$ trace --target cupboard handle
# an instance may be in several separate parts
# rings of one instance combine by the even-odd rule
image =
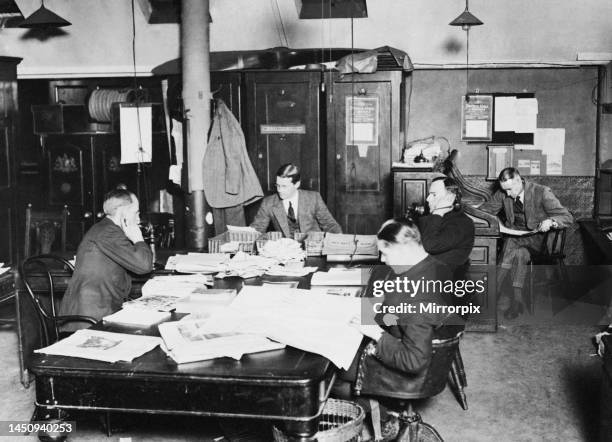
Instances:
[[[100,219],[104,217],[104,212],[98,212],[96,215],[97,218]]]
[[[263,159],[263,154],[261,153],[259,153],[258,156],[259,159]]]
[[[337,160],[341,160],[341,155],[339,154],[337,154],[336,157]]]
[[[83,216],[86,220],[87,219],[91,218],[93,215],[93,213],[89,211],[88,211],[83,214]]]

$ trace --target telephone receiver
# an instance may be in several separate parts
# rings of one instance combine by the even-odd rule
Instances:
[[[607,233],[612,232],[612,225],[608,225],[610,226],[601,227],[601,230],[603,233]]]

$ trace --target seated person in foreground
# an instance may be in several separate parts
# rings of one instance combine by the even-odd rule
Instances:
[[[498,271],[497,289],[500,295],[503,282],[507,275],[511,276],[513,291],[510,307],[503,313],[506,318],[513,319],[523,312],[524,308],[522,296],[522,290],[526,278],[527,266],[532,253],[537,252],[541,249],[544,238],[544,233],[552,229],[569,227],[573,222],[573,216],[559,201],[549,187],[527,181],[521,177],[517,169],[510,167],[501,171],[498,178],[500,189],[493,196],[491,200],[482,204],[479,209],[495,215],[504,215],[503,227],[526,232],[539,232],[533,235],[521,236],[506,236],[503,247],[501,258],[501,267]]]
[[[415,382],[428,366],[432,356],[432,343],[436,330],[446,323],[453,322],[457,316],[446,312],[421,311],[420,306],[447,305],[444,298],[449,296],[442,293],[438,284],[426,289],[422,287],[413,293],[406,293],[403,288],[385,289],[383,297],[374,297],[372,302],[382,302],[384,306],[399,306],[406,302],[416,306],[415,312],[393,314],[376,313],[373,323],[367,324],[363,316],[354,326],[371,339],[363,351],[358,353],[350,368],[340,374],[340,383],[333,393],[345,397],[350,396],[348,382],[357,391],[374,396],[394,396],[393,392],[419,388],[420,382]],[[377,296],[376,288],[389,281],[404,280],[431,282],[452,280],[452,274],[445,264],[424,250],[419,229],[409,220],[396,220],[385,221],[377,235],[379,250],[386,265],[377,268],[369,281],[366,296]],[[394,384],[399,374],[402,379],[402,385]]]
[[[461,192],[455,181],[448,177],[439,177],[432,180],[429,189],[427,200],[429,207],[429,215],[421,216],[415,219],[420,230],[423,247],[427,252],[446,264],[453,272],[467,263],[474,244],[475,234],[475,228],[472,219],[464,213],[461,203]]]
[[[282,232],[284,237],[293,238],[296,232],[307,233],[313,231],[319,231],[335,233],[342,233],[341,228],[329,211],[318,192],[299,189],[300,185],[300,172],[297,166],[289,163],[279,167],[276,176],[276,184],[277,194],[264,198],[251,226],[261,233],[265,233],[271,222],[275,231]]]
[[[59,315],[82,315],[100,319],[121,309],[123,303],[127,298],[131,288],[131,278],[127,271],[145,275],[153,270],[153,256],[149,245],[144,242],[139,226],[139,202],[134,194],[123,189],[109,191],[105,196],[103,207],[106,217],[90,228],[83,238],[77,250],[75,270],[61,303]],[[62,328],[65,332],[87,327],[88,323],[71,323]]]

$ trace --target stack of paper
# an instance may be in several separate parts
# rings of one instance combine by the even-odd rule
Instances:
[[[172,275],[156,276],[147,281],[142,288],[142,293],[143,297],[156,296],[161,296],[178,297],[185,296],[205,290],[207,285],[212,287],[213,283],[212,277],[205,275],[196,274],[194,275]]]
[[[229,257],[226,253],[189,253],[186,255],[178,255],[174,258],[175,270],[182,273],[215,273],[224,270],[224,264],[228,261]]]
[[[300,243],[290,238],[282,238],[274,241],[268,241],[264,243],[263,247],[259,250],[259,254],[266,257],[274,259],[280,262],[285,262],[293,260],[301,261],[305,259],[306,253],[301,247]]]
[[[136,358],[151,350],[162,343],[161,339],[157,337],[115,333],[86,329],[76,331],[72,335],[49,346],[33,352],[53,355],[66,356],[104,361],[113,363],[119,361],[131,361]]]
[[[133,308],[125,308],[103,318],[103,322],[136,327],[149,327],[151,326],[167,320],[171,317],[171,313],[163,311],[159,311]]]
[[[227,264],[225,267],[225,273],[220,273],[215,276],[219,278],[233,276],[238,276],[245,279],[263,275],[267,269],[278,263],[275,259],[252,255],[242,252],[238,252]]]
[[[172,359],[178,363],[185,363],[206,360],[221,357],[229,357],[239,360],[244,354],[260,352],[285,348],[284,344],[272,341],[262,336],[229,332],[225,333],[214,333],[207,328],[205,320],[196,320],[192,321],[166,322],[158,327],[165,344],[165,350]]]
[[[365,270],[358,268],[348,269],[332,268],[325,272],[319,271],[314,273],[311,280],[311,285],[315,286],[318,285],[341,286],[354,286],[365,285],[367,282]]]
[[[323,255],[367,255],[378,256],[377,239],[376,235],[361,235],[335,234],[327,233],[324,239],[323,246]]]
[[[220,308],[229,305],[236,296],[237,293],[235,289],[211,289],[193,294],[180,298],[175,304],[176,312],[181,313],[196,313],[200,315],[208,315]]]

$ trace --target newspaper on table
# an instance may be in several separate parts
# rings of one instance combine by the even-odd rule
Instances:
[[[214,284],[212,279],[209,275],[194,274],[192,275],[170,275],[156,276],[146,281],[142,288],[142,297],[149,297],[153,296],[162,297],[172,297],[177,298],[206,290],[206,286],[211,286]]]
[[[172,258],[173,270],[183,273],[215,273],[224,270],[226,264],[229,259],[229,255],[224,253],[199,253],[191,252],[186,255],[177,255]]]
[[[330,360],[337,366],[345,369],[349,367],[362,340],[362,334],[350,325],[352,319],[360,317],[361,305],[359,298],[331,295],[312,292],[308,290],[251,286],[245,286],[229,306],[214,313],[205,323],[207,333],[234,333],[257,334],[297,348],[324,356]]]
[[[286,345],[271,340],[263,336],[259,335],[230,332],[211,332],[206,325],[207,320],[184,320],[177,322],[167,322],[159,325],[159,331],[164,341],[167,354],[178,364],[205,360],[223,357],[229,357],[239,360],[245,354],[281,349]]]
[[[319,271],[314,273],[311,280],[311,285],[316,286],[352,286],[367,285],[365,270],[358,268],[347,269],[337,268],[332,268],[325,272]]]
[[[151,326],[167,320],[171,317],[171,313],[164,311],[159,311],[134,308],[124,308],[110,315],[103,317],[103,322],[135,327],[149,327]]]
[[[260,276],[264,274],[266,270],[279,263],[274,259],[261,256],[252,255],[239,251],[232,259],[227,262],[223,272],[218,273],[215,277],[220,278],[235,276],[238,276],[245,279]]]
[[[47,347],[36,350],[33,352],[53,355],[73,357],[103,361],[113,363],[119,361],[126,361],[130,362],[134,359],[146,353],[162,343],[160,337],[114,333],[103,331],[84,329],[77,331],[68,337],[57,342]]]

